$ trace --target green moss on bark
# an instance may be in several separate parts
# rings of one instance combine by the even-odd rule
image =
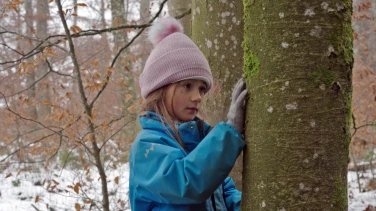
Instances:
[[[318,85],[322,83],[326,85],[327,87],[331,87],[333,85],[334,81],[334,76],[332,71],[330,71],[329,67],[325,66],[319,66],[317,70],[314,72],[308,73],[308,75],[316,85]]]
[[[339,176],[335,183],[335,191],[331,199],[332,207],[330,210],[336,211],[341,210],[347,210],[347,184],[343,182],[343,176]]]
[[[244,52],[244,71],[245,79],[247,83],[251,83],[250,82],[252,78],[253,77],[259,74],[259,61],[258,59],[250,49],[246,40],[244,41],[243,41],[242,45]]]
[[[353,62],[353,29],[351,25],[347,24],[350,19],[351,21],[352,1],[346,1],[346,2],[343,9],[338,11],[334,11],[333,13],[335,17],[339,19],[340,20],[336,23],[338,24],[333,27],[336,28],[342,28],[343,30],[338,34],[339,33],[332,34],[330,35],[330,39],[336,52],[343,56],[346,65],[352,64]]]

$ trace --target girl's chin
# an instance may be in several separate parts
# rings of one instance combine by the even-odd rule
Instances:
[[[183,117],[179,118],[179,121],[180,123],[189,122],[193,120],[194,120],[194,119],[196,115],[194,114],[195,115],[191,114],[193,115],[187,115]]]

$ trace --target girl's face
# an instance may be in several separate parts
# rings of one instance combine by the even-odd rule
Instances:
[[[201,106],[203,98],[207,91],[207,86],[205,82],[201,80],[193,79],[187,79],[189,80],[184,80],[173,84],[168,87],[164,98],[164,102],[169,113],[173,119],[178,121],[182,123],[185,122],[192,121],[197,114]]]

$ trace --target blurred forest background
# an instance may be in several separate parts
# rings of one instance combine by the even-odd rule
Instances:
[[[32,172],[51,172],[49,178],[39,178],[37,185],[52,193],[70,194],[69,197],[81,200],[75,203],[75,210],[97,208],[103,210],[124,210],[128,207],[125,187],[129,181],[118,181],[123,176],[117,173],[121,166],[127,163],[129,149],[139,129],[137,121],[137,111],[142,100],[138,84],[138,78],[152,47],[146,39],[146,30],[156,18],[171,15],[183,20],[188,35],[191,15],[189,1],[163,0],[62,0],[0,0],[0,172],[4,179],[12,180],[15,187],[21,175]],[[370,191],[376,189],[376,30],[376,2],[372,0],[353,0],[354,57],[355,61],[353,71],[353,125],[349,169],[357,173],[359,192]],[[67,168],[75,174],[75,180],[65,184],[58,179]],[[41,203],[43,196],[37,195],[32,197],[34,204]],[[210,96],[220,95],[218,86]],[[372,176],[368,178],[363,172],[371,170]],[[60,175],[53,173],[56,169],[60,170]],[[89,194],[91,188],[96,191]]]

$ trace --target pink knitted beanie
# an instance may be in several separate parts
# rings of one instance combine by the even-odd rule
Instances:
[[[183,27],[176,19],[169,17],[162,19],[155,23],[151,27],[149,31],[149,39],[152,43],[154,47],[146,62],[143,72],[140,77],[140,85],[142,98],[145,98],[152,92],[166,85],[187,79],[199,79],[204,81],[207,85],[209,90],[213,84],[213,79],[208,62],[203,54],[190,38],[183,33]]]

